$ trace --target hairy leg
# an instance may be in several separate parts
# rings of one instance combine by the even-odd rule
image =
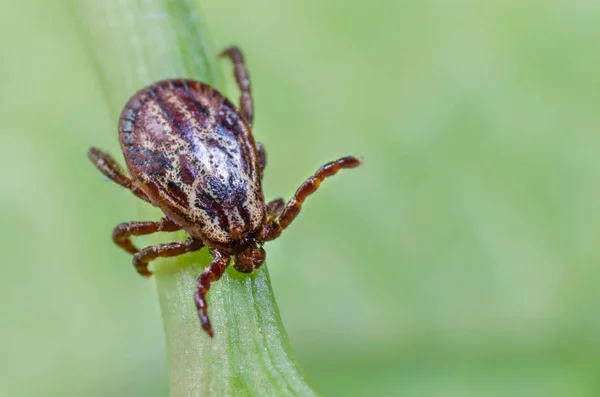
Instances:
[[[202,248],[205,244],[200,240],[194,240],[192,237],[182,242],[175,242],[151,246],[143,249],[133,256],[133,263],[138,273],[146,277],[153,275],[148,269],[149,262],[159,257],[171,257],[180,255],[186,253],[196,251]]]
[[[251,91],[251,84],[247,68],[246,68],[243,55],[241,51],[238,47],[229,47],[222,51],[219,56],[223,57],[227,57],[234,63],[234,74],[238,86],[241,92],[239,104],[240,110],[242,115],[248,124],[252,127],[254,114],[253,105],[253,101]]]
[[[151,234],[157,232],[173,232],[181,229],[182,228],[166,218],[163,218],[157,222],[137,222],[137,221],[122,223],[116,226],[112,235],[113,242],[131,254],[135,254],[140,251],[131,243],[130,236],[137,236]]]
[[[93,163],[101,173],[116,183],[130,190],[134,194],[145,201],[150,202],[146,194],[134,186],[130,178],[126,176],[124,172],[114,159],[108,154],[95,147],[91,147],[88,152],[88,156]]]
[[[263,233],[264,241],[272,240],[276,238],[281,234],[283,230],[287,228],[299,213],[306,198],[317,190],[323,180],[338,173],[340,169],[350,168],[354,168],[360,165],[361,161],[352,156],[348,156],[324,165],[311,177],[306,180],[298,189],[295,194],[286,205],[279,217],[275,219],[266,226]]]
[[[195,292],[195,302],[202,328],[208,333],[211,338],[214,334],[208,315],[208,308],[206,300],[206,295],[210,288],[211,283],[219,280],[222,276],[230,262],[231,256],[216,250],[212,251],[214,258],[212,262],[205,269],[198,279]]]

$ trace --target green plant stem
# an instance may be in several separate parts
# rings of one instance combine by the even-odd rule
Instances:
[[[315,395],[304,379],[293,358],[272,291],[266,266],[251,275],[240,275],[230,268],[219,282],[214,284],[209,294],[209,313],[215,332],[215,338],[211,339],[201,330],[193,301],[193,295],[196,279],[211,259],[206,249],[196,253],[160,261],[154,267],[159,298],[166,336],[171,396],[261,396],[311,396]],[[215,55],[204,30],[197,2],[186,0],[75,0],[75,14],[82,31],[86,49],[100,78],[114,124],[121,108],[130,96],[139,89],[151,83],[165,78],[186,77],[203,81],[222,89],[222,79]],[[162,214],[156,209],[141,202],[140,211],[142,217],[157,219]],[[164,242],[185,237],[178,233],[157,238],[153,237],[142,240],[148,243]]]

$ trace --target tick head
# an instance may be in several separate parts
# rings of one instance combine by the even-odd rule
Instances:
[[[233,262],[233,267],[238,271],[244,273],[250,273],[257,269],[265,262],[266,254],[262,246],[255,245],[251,245],[243,251],[235,256]]]

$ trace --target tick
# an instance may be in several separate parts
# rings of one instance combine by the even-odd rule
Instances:
[[[360,163],[359,159],[350,156],[325,164],[299,187],[294,196],[286,203],[280,198],[265,204],[262,188],[262,178],[266,162],[266,155],[263,145],[255,142],[251,129],[253,121],[253,104],[250,81],[241,51],[234,46],[223,51],[219,56],[230,58],[234,67],[234,75],[241,92],[238,109],[218,91],[204,83],[183,79],[163,80],[138,91],[127,103],[119,118],[119,138],[129,175],[122,170],[111,156],[94,147],[87,154],[100,172],[141,199],[161,209],[165,217],[156,222],[130,222],[119,224],[113,231],[112,238],[115,243],[133,256],[133,263],[139,274],[147,277],[152,274],[148,267],[149,262],[159,257],[171,257],[198,250],[206,246],[214,258],[198,278],[194,298],[202,328],[212,337],[213,331],[208,315],[206,296],[212,283],[219,280],[230,263],[238,272],[251,273],[265,262],[264,242],[278,238],[299,213],[306,198],[317,190],[324,179],[334,175],[341,169],[358,167]],[[131,242],[131,237],[161,232],[171,232],[183,229],[190,236],[184,241],[150,246],[140,250]]]

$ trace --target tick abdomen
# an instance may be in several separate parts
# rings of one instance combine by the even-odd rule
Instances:
[[[122,112],[119,126],[120,140],[127,166],[136,185],[149,196],[152,202],[183,227],[186,231],[209,244],[220,246],[242,239],[248,234],[260,228],[266,216],[254,141],[247,125],[240,117],[231,103],[217,91],[202,83],[188,80],[169,80],[160,82],[140,91],[129,101]]]

